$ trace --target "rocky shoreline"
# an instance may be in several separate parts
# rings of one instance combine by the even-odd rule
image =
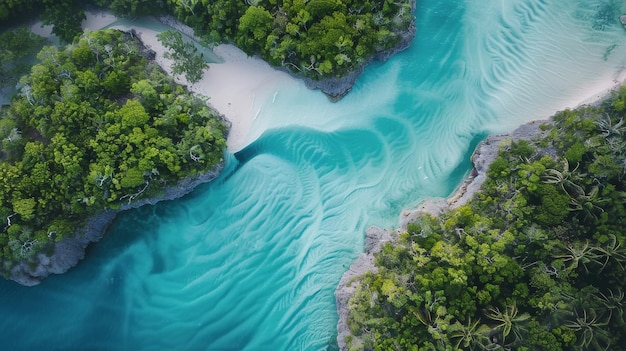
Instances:
[[[478,145],[471,158],[474,167],[468,176],[452,195],[447,198],[438,198],[428,199],[421,203],[416,209],[402,211],[399,220],[399,227],[395,229],[382,229],[375,226],[369,227],[366,232],[365,252],[360,254],[343,275],[335,291],[336,304],[339,317],[337,328],[337,340],[340,350],[347,350],[346,337],[357,338],[351,334],[347,322],[349,310],[349,300],[355,292],[359,285],[359,278],[365,273],[369,271],[377,274],[377,268],[374,263],[374,255],[380,251],[383,244],[394,241],[399,234],[407,230],[407,225],[413,221],[419,216],[425,213],[437,216],[448,210],[465,205],[481,187],[486,178],[486,173],[490,165],[496,159],[501,143],[523,139],[530,139],[542,136],[546,133],[539,128],[550,120],[538,120],[524,124],[508,134],[490,136]]]
[[[51,274],[63,274],[85,257],[85,250],[89,244],[100,240],[104,235],[108,226],[112,223],[118,213],[146,205],[153,205],[161,201],[166,201],[179,198],[189,193],[200,184],[208,182],[218,177],[225,165],[225,160],[206,172],[196,176],[183,178],[171,186],[164,187],[162,194],[156,197],[141,199],[134,202],[122,204],[118,210],[106,209],[102,212],[87,219],[86,224],[76,229],[73,237],[64,239],[55,243],[50,256],[45,253],[40,253],[33,259],[21,262],[12,268],[7,278],[25,286],[31,286],[39,284],[42,280]],[[153,63],[157,53],[146,46],[142,40],[141,54]],[[227,133],[231,128],[231,124],[225,116],[216,111],[227,127]],[[131,28],[126,33],[131,37],[140,36]]]
[[[413,22],[406,32],[402,33],[402,37],[396,46],[387,50],[378,53],[374,55],[367,61],[343,77],[337,78],[328,78],[321,80],[315,80],[288,72],[296,77],[303,80],[307,88],[314,90],[318,89],[324,93],[332,101],[338,101],[350,92],[356,81],[368,65],[375,60],[385,62],[392,56],[402,51],[409,47],[416,33],[416,29]],[[411,4],[414,8],[415,1]]]
[[[43,253],[38,254],[34,261],[23,262],[13,267],[8,278],[24,286],[33,286],[38,284],[45,278],[51,274],[62,274],[79,263],[85,256],[85,250],[89,244],[100,240],[104,235],[108,227],[119,213],[146,205],[153,205],[161,201],[167,201],[179,198],[189,193],[199,185],[211,181],[219,176],[226,163],[222,162],[207,172],[198,176],[184,178],[174,185],[166,188],[161,196],[143,199],[122,205],[118,210],[105,210],[101,213],[90,217],[85,225],[77,229],[74,237],[62,239],[54,245],[53,253],[50,257]]]
[[[394,47],[377,53],[373,55],[365,62],[349,73],[345,76],[337,78],[328,78],[320,80],[311,79],[290,71],[283,67],[278,68],[297,78],[303,80],[307,88],[314,90],[321,90],[331,101],[336,102],[350,92],[356,81],[363,72],[365,68],[374,61],[379,61],[384,62],[394,55],[407,49],[411,44],[416,33],[416,28],[413,21],[410,25],[401,35],[401,39]],[[411,0],[411,12],[415,12],[416,0]]]
[[[545,120],[535,120],[524,124],[509,133],[489,136],[478,145],[471,156],[473,168],[465,179],[449,197],[425,199],[416,209],[405,210],[400,214],[397,229],[382,229],[375,226],[369,227],[366,232],[365,252],[360,254],[343,275],[335,291],[336,305],[339,318],[337,329],[337,339],[340,350],[348,350],[345,340],[347,336],[356,337],[352,335],[347,324],[349,300],[358,288],[359,279],[364,273],[370,271],[377,274],[374,255],[380,251],[384,243],[394,241],[399,234],[407,230],[407,225],[421,215],[427,213],[437,217],[447,210],[454,209],[464,205],[479,191],[487,177],[486,173],[489,167],[498,155],[499,149],[504,143],[522,139],[529,140],[546,136],[547,131],[542,131],[541,126],[552,123],[550,118]],[[621,81],[592,101],[580,103],[576,108],[587,105],[598,107],[612,95],[619,88],[626,85],[626,81]],[[626,14],[622,18],[626,23]]]

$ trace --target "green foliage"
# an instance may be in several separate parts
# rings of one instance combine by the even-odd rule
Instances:
[[[131,17],[151,15],[157,15],[163,12],[165,7],[165,1],[157,0],[97,0],[96,3],[101,6],[108,6],[115,15],[119,17]]]
[[[0,154],[0,217],[4,223],[0,227],[0,272],[5,276],[16,263],[33,259],[39,253],[47,253],[55,242],[74,235],[74,231],[90,216],[109,208],[114,209],[143,197],[158,196],[165,186],[186,177],[206,172],[222,161],[227,128],[218,114],[208,108],[205,99],[190,94],[164,74],[159,67],[137,53],[143,51],[138,40],[120,31],[106,30],[87,33],[66,48],[45,47],[38,55],[42,62],[32,68],[31,73],[20,80],[20,92],[0,117],[0,136],[2,140]]]
[[[258,54],[272,65],[280,66],[313,79],[320,79],[344,76],[355,69],[375,55],[396,45],[408,31],[412,29],[413,17],[410,0],[393,1],[389,0],[253,0],[245,1],[213,0],[93,0],[93,4],[110,8],[113,13],[121,17],[129,17],[170,13],[196,30],[199,35],[213,42],[233,42],[250,55]],[[54,33],[64,42],[71,43],[81,32],[81,22],[85,17],[81,2],[77,0],[5,0],[0,6],[0,20],[19,18],[40,11],[45,24],[52,24]],[[188,46],[174,38],[175,47],[170,54],[178,64],[174,68],[178,74],[186,74],[189,82],[195,82],[202,78],[201,70],[206,68],[204,61],[197,55],[193,47]]]
[[[626,198],[626,132],[623,107],[626,100],[626,88],[600,106],[564,111],[553,117],[554,125],[543,128],[550,133],[541,140],[504,143],[499,155],[489,168],[487,181],[469,204],[435,217],[425,216],[410,224],[394,245],[386,244],[375,259],[380,273],[364,275],[349,305],[350,346],[355,350],[410,349],[447,350],[624,350],[626,343],[626,321],[624,317],[626,266],[625,202]]]
[[[273,17],[270,12],[263,8],[258,6],[249,6],[239,21],[237,40],[238,46],[245,49],[248,54],[252,55],[265,47],[265,38],[267,38],[273,27]]]
[[[42,16],[43,23],[47,25],[49,24],[53,25],[52,33],[59,37],[64,43],[71,43],[73,39],[82,33],[81,22],[86,18],[79,0],[41,0],[44,10]]]
[[[175,75],[185,74],[185,78],[191,83],[195,83],[201,80],[204,74],[203,70],[208,68],[208,64],[204,60],[203,56],[197,53],[198,49],[190,42],[186,42],[184,41],[181,33],[173,30],[168,30],[157,35],[157,37],[169,51],[163,55],[166,57],[173,60],[172,70]]]
[[[130,85],[130,81],[128,76],[123,72],[115,70],[108,74],[102,83],[102,86],[106,89],[113,95],[118,96],[124,95],[128,92]]]
[[[185,0],[169,0],[168,4],[178,18],[193,27],[200,33],[216,41],[233,41],[249,55],[257,54],[272,64],[283,67],[314,79],[343,76],[370,58],[374,54],[393,47],[410,27],[413,20],[410,1],[368,0],[269,0],[240,1],[220,0],[211,1]]]
[[[30,66],[26,63],[29,56],[33,56],[41,47],[45,42],[44,38],[33,33],[25,27],[20,27],[0,34],[0,89],[9,86],[14,86],[20,76],[26,73]]]
[[[0,22],[3,25],[9,26],[12,24],[18,23],[26,17],[32,17],[34,11],[35,14],[39,8],[41,1],[39,0],[2,0],[0,3]]]
[[[121,127],[127,130],[131,130],[135,127],[140,127],[146,124],[150,119],[150,117],[139,100],[128,100],[125,105],[121,107],[118,112],[121,116]]]

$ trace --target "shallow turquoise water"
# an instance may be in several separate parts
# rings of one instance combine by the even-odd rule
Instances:
[[[626,64],[626,33],[617,22],[622,1],[504,0],[500,1],[422,0],[416,12],[418,35],[412,47],[386,63],[371,66],[344,100],[332,105],[321,94],[301,89],[281,89],[263,106],[254,125],[260,137],[238,153],[227,155],[228,165],[220,178],[180,200],[136,210],[119,217],[103,240],[89,248],[86,260],[64,275],[51,277],[35,288],[26,288],[7,281],[0,281],[1,350],[322,350],[334,348],[336,317],[333,292],[342,273],[363,248],[363,232],[369,225],[396,226],[399,211],[429,196],[448,196],[469,169],[468,155],[485,133],[507,131],[528,120],[545,117],[586,95],[586,89],[616,78]]]

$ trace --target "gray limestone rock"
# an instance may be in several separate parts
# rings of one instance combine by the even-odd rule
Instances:
[[[22,285],[29,286],[37,285],[46,277],[51,274],[62,274],[79,263],[85,256],[85,250],[90,243],[99,241],[103,236],[108,226],[119,212],[126,210],[140,207],[144,205],[153,205],[159,202],[179,198],[189,193],[197,186],[215,179],[223,169],[224,163],[222,163],[200,176],[184,178],[176,184],[166,188],[161,196],[152,198],[141,199],[135,202],[123,204],[118,211],[106,210],[99,214],[89,218],[86,224],[75,231],[75,237],[65,238],[55,244],[52,255],[39,254],[34,261],[20,263],[11,270],[10,279],[15,281]]]

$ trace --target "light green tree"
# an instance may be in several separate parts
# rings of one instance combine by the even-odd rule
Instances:
[[[173,30],[168,30],[157,35],[157,37],[168,50],[163,56],[173,60],[172,70],[175,75],[179,75],[184,74],[186,79],[191,83],[195,83],[201,80],[204,74],[204,70],[208,68],[208,64],[206,63],[202,54],[198,54],[198,49],[192,43],[184,41],[181,33]]]

